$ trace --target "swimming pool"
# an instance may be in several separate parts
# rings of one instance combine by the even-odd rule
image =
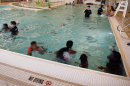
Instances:
[[[44,59],[50,60],[54,60],[55,56],[54,54],[49,54],[49,51],[55,52],[66,45],[66,41],[71,40],[75,43],[74,44],[73,49],[77,51],[77,53],[70,64],[71,65],[75,66],[79,66],[79,64],[74,63],[76,62],[80,62],[79,59],[80,55],[84,53],[88,55],[88,65],[89,63],[88,69],[90,69],[100,71],[104,71],[97,68],[99,66],[105,66],[108,61],[107,57],[111,52],[110,48],[115,45],[115,38],[111,28],[111,26],[108,19],[105,15],[99,16],[97,14],[97,10],[98,6],[91,6],[92,12],[93,14],[91,18],[84,18],[84,15],[83,11],[88,6],[84,5],[68,6],[60,6],[55,9],[49,10],[44,10],[36,12],[32,11],[19,9],[9,10],[5,10],[2,8],[9,8],[5,6],[0,6],[0,25],[2,29],[2,23],[6,23],[10,24],[10,21],[19,21],[20,23],[18,27],[20,32],[16,39],[14,41],[7,37],[11,34],[10,33],[0,34],[0,48],[7,50],[16,52],[24,54],[27,54],[27,50],[30,45],[31,40],[32,41],[37,41],[39,46],[44,46],[44,48],[46,48],[48,53],[43,55],[38,54],[37,52],[33,53],[33,56]],[[124,69],[122,76],[126,76],[125,71]],[[119,51],[117,46],[116,45],[115,50]]]

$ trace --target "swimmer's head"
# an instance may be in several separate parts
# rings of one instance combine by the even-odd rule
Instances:
[[[101,8],[103,8],[103,5],[101,5]]]
[[[120,53],[116,51],[112,51],[112,53],[108,56],[106,57],[110,60],[120,61],[121,57]]]
[[[36,41],[32,41],[31,43],[31,47],[34,51],[35,50],[37,49],[37,45]]]
[[[84,54],[83,53],[80,57],[81,64],[82,63],[86,63],[87,59],[87,56]]]
[[[3,24],[3,28],[5,29],[8,28],[8,24],[4,23],[6,24]]]
[[[16,22],[15,21],[11,21],[11,27],[15,27],[16,26]]]
[[[73,44],[73,41],[69,40],[68,42],[67,40],[66,47],[68,48],[72,48]]]
[[[88,11],[90,8],[90,6],[88,6]]]

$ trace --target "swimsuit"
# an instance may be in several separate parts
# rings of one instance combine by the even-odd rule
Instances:
[[[84,63],[86,64],[83,63],[79,64],[79,66],[84,68],[88,68],[88,62]]]
[[[28,48],[28,53],[30,50],[31,47]],[[37,49],[36,51],[39,51],[40,50],[40,48]],[[35,50],[34,51],[35,51]]]

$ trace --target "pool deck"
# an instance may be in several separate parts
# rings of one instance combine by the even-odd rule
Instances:
[[[127,77],[120,76],[92,70],[88,69],[84,69],[79,67],[72,66],[51,61],[34,57],[21,54],[5,50],[0,49],[0,86],[130,86],[130,47],[126,45],[129,41],[130,40],[123,39],[120,37],[119,32],[118,30],[117,32],[117,27],[119,24],[119,23],[116,17],[109,17],[110,22],[116,39],[120,52],[121,53],[123,62],[125,66],[126,74],[127,72]],[[126,37],[128,37],[126,33],[121,34]],[[47,83],[48,81],[50,85],[46,85]],[[118,28],[121,29],[122,27]]]
[[[122,16],[120,16],[124,14],[120,11],[119,11],[116,16],[115,18],[116,18],[119,23],[123,23],[122,22],[130,17],[130,12],[127,11],[126,14],[125,18]],[[125,23],[120,26],[124,27],[128,25],[129,23],[130,25],[130,18],[129,20],[125,22]],[[129,26],[124,30],[126,31],[130,31],[130,26]],[[128,35],[129,39],[130,37],[130,32],[126,34]]]

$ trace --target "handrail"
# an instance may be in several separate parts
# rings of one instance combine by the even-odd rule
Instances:
[[[126,22],[126,21],[130,19],[130,17],[124,21],[117,26],[117,30],[120,31],[118,28],[119,28],[119,26]],[[124,32],[123,30],[122,32]]]
[[[124,39],[130,40],[130,38],[123,37],[121,34],[121,32],[130,32],[130,31],[124,31],[125,28],[129,26],[130,26],[130,24],[127,25],[127,26],[120,30],[120,36]]]

